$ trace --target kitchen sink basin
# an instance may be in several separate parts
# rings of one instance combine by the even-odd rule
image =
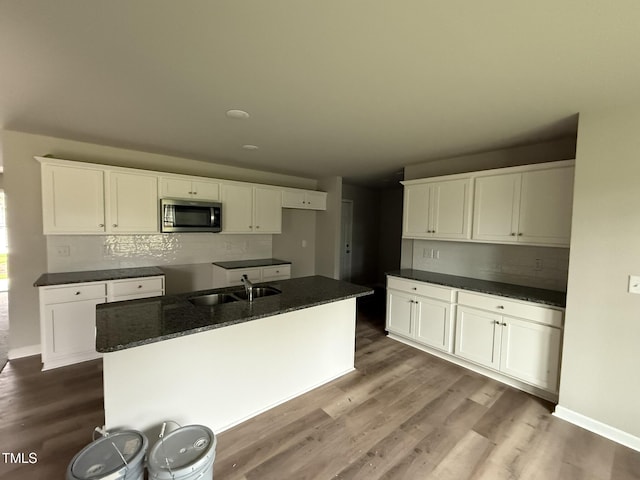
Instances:
[[[200,306],[212,306],[232,302],[237,301],[240,299],[234,295],[226,293],[214,293],[190,298],[189,301],[195,305]]]
[[[276,289],[278,288],[267,286],[262,287],[253,287],[253,297],[254,299],[262,297],[270,296],[280,294],[282,290]],[[244,290],[234,291],[234,295],[244,300],[248,299],[248,293]]]

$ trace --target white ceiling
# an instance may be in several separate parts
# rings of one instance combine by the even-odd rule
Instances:
[[[93,0],[0,0],[0,127],[134,149],[312,177],[337,175],[364,180],[386,175],[412,163],[575,135],[576,112],[640,103],[640,3],[635,0],[538,0],[532,3],[509,0],[462,1],[300,0]],[[224,112],[230,109],[244,109],[252,115],[248,120],[227,119]],[[242,150],[243,143],[259,145],[256,151]]]

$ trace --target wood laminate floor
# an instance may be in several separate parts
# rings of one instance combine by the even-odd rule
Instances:
[[[391,479],[416,479],[461,480],[468,479],[621,480],[640,479],[640,454],[551,416],[553,405],[385,337],[379,319],[359,315],[355,371],[218,435],[214,480]],[[36,452],[38,461],[34,464],[8,464],[0,457],[0,479],[61,479],[72,456],[91,441],[92,428],[103,423],[101,361],[95,361],[40,373],[39,356],[11,362],[0,376],[0,452]]]

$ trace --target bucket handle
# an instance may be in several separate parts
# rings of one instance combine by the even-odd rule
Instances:
[[[173,480],[175,476],[171,469],[164,445],[164,435],[167,423],[172,423],[176,425],[180,428],[183,428],[180,424],[174,421],[168,420],[163,423],[159,436],[161,442],[161,446],[165,459],[166,466]]]
[[[128,467],[128,463],[124,457],[123,455],[115,444],[114,442],[110,442],[118,454],[125,466],[125,472],[124,479],[126,480],[128,473],[129,468]]]

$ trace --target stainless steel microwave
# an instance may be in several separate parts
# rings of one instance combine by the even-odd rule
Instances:
[[[160,211],[161,217],[161,232],[220,232],[222,225],[222,204],[215,202],[207,202],[167,199],[162,199]]]

